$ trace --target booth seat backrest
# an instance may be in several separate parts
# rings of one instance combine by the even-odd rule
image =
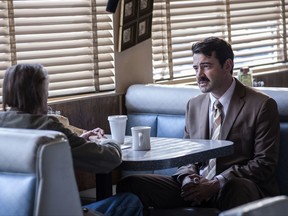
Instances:
[[[287,215],[288,209],[288,197],[284,195],[280,196],[265,198],[247,203],[222,212],[218,215],[221,216],[283,216]]]
[[[286,195],[288,195],[288,156],[287,158],[288,152],[288,88],[280,88],[264,87],[260,87],[256,89],[258,89],[273,98],[277,103],[279,113],[280,123],[280,144],[279,159],[277,171],[277,178],[279,183],[281,194]]]
[[[129,86],[125,98],[125,104],[128,117],[126,132],[127,135],[131,135],[131,127],[140,125],[151,126],[151,136],[160,137],[171,137],[182,138],[184,134],[185,116],[186,105],[189,99],[196,96],[201,93],[198,86],[188,86],[152,84],[137,84]],[[263,92],[273,98],[274,98],[278,106],[280,121],[280,148],[279,163],[277,171],[277,176],[282,194],[288,195],[288,113],[288,88],[259,87],[255,89]]]
[[[74,174],[71,152],[68,142],[64,134],[53,131],[17,129],[12,129],[0,128],[0,215],[27,216],[29,215],[40,216],[83,215],[79,194]]]
[[[180,86],[160,85],[150,84],[152,85],[135,84],[128,88],[125,98],[125,102],[128,118],[126,130],[126,135],[131,135],[131,127],[144,125],[151,127],[151,136],[156,137],[173,137],[182,138],[184,135],[185,113],[187,103],[190,98],[201,93],[197,86]]]

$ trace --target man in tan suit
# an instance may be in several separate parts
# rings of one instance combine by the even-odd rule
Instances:
[[[212,117],[214,101],[219,100],[222,105],[222,120],[219,139],[234,141],[234,154],[229,156],[216,159],[216,175],[210,180],[199,174],[200,163],[190,164],[179,168],[176,174],[171,177],[156,175],[138,175],[125,177],[118,185],[117,192],[127,191],[132,192],[139,196],[145,208],[150,206],[157,208],[170,208],[190,206],[196,206],[215,207],[221,210],[225,210],[264,197],[278,195],[279,191],[276,181],[275,172],[278,158],[279,140],[279,124],[277,104],[273,99],[242,84],[233,77],[234,55],[231,46],[224,40],[215,37],[211,37],[192,45],[193,59],[193,65],[200,90],[204,93],[190,100],[187,105],[185,132],[185,138],[209,139],[212,135]]]

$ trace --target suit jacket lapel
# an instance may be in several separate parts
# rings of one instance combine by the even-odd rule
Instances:
[[[227,137],[236,119],[239,114],[240,110],[241,110],[245,103],[244,96],[245,98],[245,89],[243,85],[237,80],[236,79],[236,84],[235,89],[233,94],[227,111],[226,116],[223,122],[222,126],[220,139],[224,140],[228,138]]]
[[[204,119],[198,118],[196,119],[200,119],[199,123],[199,127],[200,137],[204,139],[209,139],[209,105],[210,99],[209,94],[206,94],[204,99],[202,103],[201,104],[199,112],[200,116],[203,116]],[[207,113],[205,115],[203,112],[203,111]]]

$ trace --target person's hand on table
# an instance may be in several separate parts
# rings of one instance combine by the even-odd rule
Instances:
[[[95,129],[87,131],[83,131],[83,133],[79,136],[87,140],[90,140],[90,137],[93,137],[93,139],[99,139],[99,140],[104,138],[108,138],[103,134],[105,134],[103,129],[99,128],[95,128]]]
[[[203,201],[207,200],[212,197],[215,193],[217,193],[220,187],[219,183],[217,179],[209,180],[203,177],[196,174],[192,174],[185,177],[182,183],[181,192],[181,198],[182,196],[185,201],[191,202],[191,205],[194,206],[201,204]]]

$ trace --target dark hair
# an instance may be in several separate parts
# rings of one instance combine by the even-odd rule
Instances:
[[[26,112],[32,114],[42,114],[47,113],[47,104],[48,90],[46,86],[47,72],[42,65],[38,64],[18,64],[8,68],[5,73],[4,77],[3,86],[3,93],[2,91],[3,99],[3,107],[5,111],[7,106],[18,109],[20,111]]]
[[[203,54],[207,56],[211,57],[213,52],[215,52],[215,56],[219,61],[220,65],[223,67],[227,59],[232,59],[230,60],[234,61],[234,54],[230,44],[224,40],[216,37],[209,37],[201,41],[197,42],[192,45],[192,55],[197,54]],[[233,73],[233,69],[232,67],[231,73]]]

